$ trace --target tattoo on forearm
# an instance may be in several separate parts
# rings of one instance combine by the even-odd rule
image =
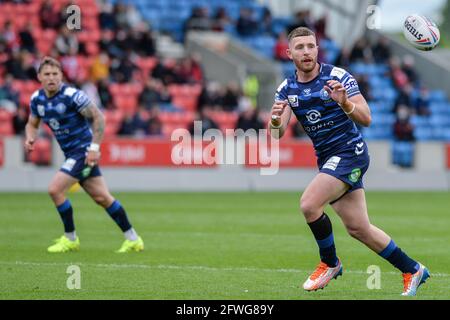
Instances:
[[[87,119],[92,121],[93,137],[93,141],[97,143],[98,143],[102,140],[104,133],[104,128],[105,126],[104,119],[100,111],[95,105],[91,104],[90,104],[82,110],[79,112]]]

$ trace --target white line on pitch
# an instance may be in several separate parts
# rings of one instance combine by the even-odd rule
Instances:
[[[255,272],[261,271],[262,272],[289,273],[307,273],[313,270],[287,269],[273,269],[249,267],[225,267],[221,268],[217,267],[200,266],[190,265],[157,265],[135,264],[96,264],[76,262],[59,263],[45,262],[32,262],[18,261],[12,262],[4,261],[0,261],[0,265],[13,265],[36,266],[65,266],[73,264],[82,266],[104,268],[131,268],[154,269],[163,269],[182,270],[187,269],[191,270],[214,271],[232,271]],[[356,274],[367,274],[364,270],[344,270],[345,273]],[[431,276],[438,277],[450,277],[450,274],[444,273],[431,273]],[[390,272],[382,272],[385,274],[399,275],[399,272],[388,271]]]

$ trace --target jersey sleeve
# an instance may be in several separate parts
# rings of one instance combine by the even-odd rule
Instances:
[[[287,89],[287,79],[285,79],[280,85],[277,89],[275,95],[274,100],[275,102],[279,101],[288,100]]]
[[[35,91],[30,98],[30,112],[33,117],[40,118],[39,114],[38,113],[36,99],[37,94]]]
[[[77,111],[78,112],[80,112],[82,110],[91,103],[91,102],[87,95],[81,90],[76,90],[72,97],[73,103],[74,106]]]
[[[342,68],[334,67],[332,70],[330,75],[336,80],[342,83],[346,90],[349,98],[359,94],[361,94],[358,84],[356,80],[350,73],[343,69]]]

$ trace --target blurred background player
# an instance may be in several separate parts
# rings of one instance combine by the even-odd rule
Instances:
[[[33,145],[36,139],[39,126],[42,120],[50,127],[67,159],[54,177],[49,186],[49,193],[61,217],[64,227],[64,235],[57,239],[55,243],[48,248],[48,252],[59,253],[79,250],[80,242],[75,231],[72,206],[65,194],[71,186],[78,182],[92,199],[106,210],[111,217],[124,233],[126,239],[117,252],[143,251],[144,247],[143,241],[132,227],[125,211],[121,204],[110,193],[98,167],[98,162],[100,158],[100,144],[103,137],[105,124],[103,116],[99,109],[89,99],[83,91],[70,87],[62,82],[62,72],[60,62],[50,57],[44,57],[38,69],[38,78],[43,88],[33,93],[30,103],[31,112],[26,127],[25,149],[29,152],[33,150]],[[90,129],[88,121],[92,121],[92,130]]]
[[[330,204],[342,220],[349,234],[363,243],[388,261],[403,273],[404,285],[403,295],[415,295],[418,287],[430,276],[426,267],[407,256],[386,233],[370,223],[368,215],[362,179],[369,166],[369,155],[367,147],[355,123],[368,127],[371,122],[370,108],[361,93],[356,80],[346,70],[318,62],[318,49],[316,37],[313,31],[302,26],[293,30],[288,36],[289,44],[287,54],[294,63],[296,68],[295,74],[283,82],[277,90],[269,124],[272,135],[278,138],[283,135],[293,112],[313,142],[318,160],[319,172],[303,193],[300,202],[301,209],[319,247],[321,262],[303,285],[305,290],[312,291],[324,288],[332,279],[342,275],[343,270],[342,263],[336,254],[331,221],[323,211],[326,205]]]

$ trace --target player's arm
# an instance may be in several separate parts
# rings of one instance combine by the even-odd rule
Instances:
[[[334,80],[329,80],[324,88],[329,94],[333,100],[337,102],[347,116],[355,122],[363,126],[369,126],[371,122],[371,113],[368,105],[366,100],[361,94],[357,94],[349,98],[346,90],[342,83],[338,81]]]
[[[99,161],[100,157],[100,144],[103,139],[104,134],[105,122],[104,116],[97,106],[91,102],[87,106],[83,108],[80,112],[86,119],[92,123],[93,139],[91,144],[88,150],[88,154],[86,158],[86,163],[90,166],[94,166]]]
[[[30,113],[27,123],[25,127],[25,148],[27,152],[31,152],[34,148],[33,146],[36,140],[41,119],[37,117]]]
[[[279,139],[283,136],[289,123],[292,111],[288,107],[288,103],[287,99],[282,101],[275,101],[272,107],[271,112],[271,117],[268,124],[268,129],[272,137]]]

